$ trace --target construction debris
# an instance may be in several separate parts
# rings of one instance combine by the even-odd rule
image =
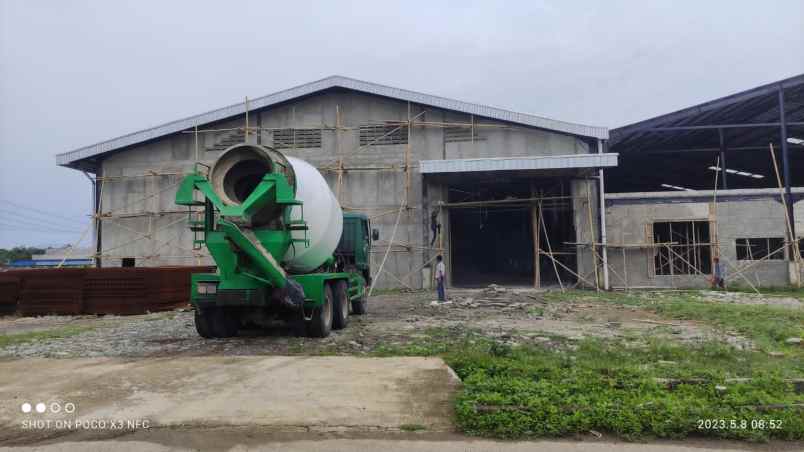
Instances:
[[[490,284],[476,296],[455,296],[446,302],[432,302],[429,306],[440,306],[451,305],[455,307],[466,308],[499,308],[505,310],[523,309],[537,303],[545,304],[545,301],[536,295],[523,292],[519,292],[496,284]]]

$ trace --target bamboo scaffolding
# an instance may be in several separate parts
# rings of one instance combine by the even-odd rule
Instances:
[[[785,227],[787,234],[787,241],[792,242],[797,241],[793,233],[791,225],[791,219],[789,215],[787,196],[785,196],[784,189],[775,155],[775,151],[772,143],[769,144],[770,153],[779,190],[785,217]],[[792,259],[796,265],[796,270],[800,273],[801,258],[799,246],[792,246],[790,251]],[[800,285],[800,281],[796,282]]]
[[[587,204],[588,222],[590,231],[589,231],[591,240],[594,240],[595,235],[594,231],[593,220],[593,216],[591,204],[592,201],[590,185],[587,180],[585,183],[587,195]],[[592,247],[592,257],[595,273],[595,288],[598,293],[600,290],[600,277],[598,269],[598,253],[596,247]]]
[[[368,296],[371,296],[374,288],[381,274],[389,254],[391,250],[391,246],[394,240],[402,214],[405,208],[404,203],[399,209],[396,221],[394,225],[392,234],[389,245],[387,249],[379,267],[372,280],[372,283],[369,290]]]
[[[554,258],[548,232],[541,208],[541,202],[539,208],[539,216],[542,227],[545,231],[546,245],[547,245],[549,254],[546,255],[551,259],[558,282],[562,292],[565,292],[565,289],[559,273],[557,265],[558,261]]]

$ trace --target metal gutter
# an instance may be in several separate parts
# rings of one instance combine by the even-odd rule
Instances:
[[[540,170],[586,168],[612,167],[617,165],[618,153],[601,153],[597,154],[577,154],[550,156],[536,156],[493,158],[460,159],[442,160],[420,160],[420,172],[424,174],[433,173],[446,173],[492,171]]]

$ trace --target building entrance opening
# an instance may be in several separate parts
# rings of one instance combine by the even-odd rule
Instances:
[[[576,262],[575,236],[571,200],[566,190],[567,184],[556,179],[538,180],[531,177],[499,177],[469,180],[450,184],[448,190],[452,284],[459,287],[484,287],[490,284],[533,287],[537,277],[542,285],[558,284],[552,260],[546,253],[552,250],[552,255],[558,262],[558,273],[564,283],[576,281],[563,265],[575,272]],[[540,265],[536,266],[537,246],[541,251],[538,256]],[[543,198],[539,213],[539,203],[532,198]]]

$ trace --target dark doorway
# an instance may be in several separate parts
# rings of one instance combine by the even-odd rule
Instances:
[[[577,267],[574,226],[572,204],[568,191],[568,182],[562,178],[538,178],[518,176],[475,177],[465,177],[460,181],[452,180],[448,187],[450,238],[452,285],[462,287],[482,287],[492,284],[533,287],[536,275],[535,260],[534,220],[538,221],[539,247],[543,252],[551,251],[556,260],[574,272]],[[540,254],[540,284],[546,286],[557,285],[559,276],[563,283],[574,283],[576,278],[561,265],[554,265],[548,256]],[[541,215],[538,210],[539,204],[527,199],[539,197],[547,198],[541,204]]]
[[[453,284],[461,286],[485,286],[491,283],[503,285],[532,285],[534,276],[534,250],[530,214],[530,208],[516,208],[492,207],[475,209],[456,209],[450,213],[453,259]]]
[[[135,258],[131,257],[125,257],[127,258],[122,258],[122,267],[135,267]]]

